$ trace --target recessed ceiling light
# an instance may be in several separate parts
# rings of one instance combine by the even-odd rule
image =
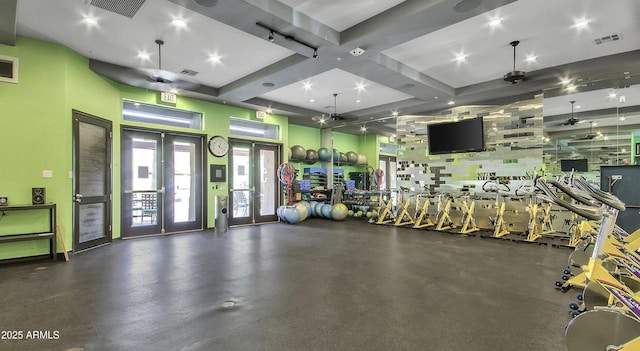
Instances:
[[[624,117],[620,117],[619,120],[621,121],[625,121],[626,118]]]
[[[356,99],[356,103],[361,103],[361,101],[359,98],[357,101]]]
[[[313,99],[309,99],[309,102],[313,103],[313,102],[317,101],[316,100],[312,98]]]
[[[593,122],[592,124],[593,126],[597,126],[599,124],[597,122]]]
[[[627,149],[623,148],[622,147],[621,152],[625,153],[627,151],[625,150]]]
[[[185,20],[180,18],[175,18],[171,23],[174,27],[179,28],[186,28],[187,26],[187,24]]]
[[[608,94],[608,97],[610,98],[614,98],[618,95],[617,94],[616,92],[612,92]]]
[[[393,111],[392,114],[393,117],[396,117],[400,114],[396,111]]]
[[[210,54],[208,60],[208,61],[212,63],[217,64],[221,62],[221,56],[218,54]]]
[[[581,120],[576,123],[581,124],[582,124],[586,122],[586,120]]]
[[[435,96],[434,99],[438,99],[438,96]]]
[[[561,79],[560,77],[561,84],[566,85],[570,84],[573,81],[570,78],[566,77],[562,77]]]
[[[359,91],[363,91],[365,89],[366,85],[362,82],[356,84],[356,89]]]
[[[576,86],[572,84],[571,84],[567,86],[566,89],[568,92],[572,92],[576,90]]]
[[[312,86],[313,85],[309,82],[304,82],[303,85],[303,89],[307,91],[311,90]]]
[[[579,30],[584,29],[589,26],[589,20],[584,18],[575,19],[573,27]]]
[[[577,105],[576,104],[575,109],[580,109],[581,107],[581,105]]]
[[[97,25],[98,23],[97,19],[93,17],[89,16],[85,16],[83,19],[83,22],[88,25],[91,26]]]
[[[502,19],[498,17],[489,21],[489,26],[494,27],[501,25]]]
[[[361,126],[360,131],[362,132],[366,132],[367,130],[366,126],[362,125],[364,126]]]
[[[169,91],[171,93],[176,94],[180,91],[176,88],[171,88]]]
[[[273,113],[273,109],[269,107],[269,108],[266,109],[266,112],[270,114]]]
[[[148,52],[144,51],[139,51],[137,55],[137,57],[143,60],[150,60],[150,54]]]
[[[532,55],[527,55],[526,59],[525,60],[526,62],[531,63],[532,63],[536,61],[538,56],[536,55],[530,54]]]
[[[452,100],[449,100],[447,104],[449,105],[453,105],[456,103]]]
[[[456,62],[461,63],[466,62],[466,59],[467,55],[462,53],[456,55],[455,60]]]
[[[323,125],[327,123],[327,121],[325,117],[321,117],[319,121],[320,124]]]

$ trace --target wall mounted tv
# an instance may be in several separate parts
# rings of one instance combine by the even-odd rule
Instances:
[[[578,172],[588,172],[588,160],[586,159],[562,159],[561,161],[560,159],[561,165],[561,171],[568,172],[573,171],[571,170]]]
[[[437,123],[427,125],[429,154],[440,154],[470,152],[477,152],[485,150],[484,138],[483,121],[483,117],[476,117],[478,118],[466,119],[457,122]]]

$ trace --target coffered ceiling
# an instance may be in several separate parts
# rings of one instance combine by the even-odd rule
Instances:
[[[295,124],[332,127],[345,132],[360,134],[362,125],[367,127],[367,133],[393,134],[395,114],[432,114],[458,105],[505,103],[531,97],[543,91],[549,99],[594,90],[631,86],[640,82],[640,2],[635,0],[366,0],[131,0],[4,0],[0,43],[13,45],[22,35],[62,44],[90,58],[90,67],[96,72],[123,83],[155,90],[176,89],[181,95],[285,115]],[[502,77],[513,69],[526,72],[527,79],[516,84],[505,82]],[[163,40],[160,72],[157,39]],[[170,79],[172,83],[148,80],[150,76]],[[513,41],[519,41],[514,59]],[[340,118],[330,119],[336,111]]]

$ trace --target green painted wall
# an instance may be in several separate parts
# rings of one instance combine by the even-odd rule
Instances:
[[[5,151],[0,156],[0,163],[4,166],[0,176],[0,195],[8,196],[10,204],[27,204],[31,202],[31,187],[46,187],[46,201],[58,204],[58,217],[67,249],[72,247],[72,213],[73,180],[68,176],[72,170],[72,109],[112,121],[113,125],[113,238],[120,238],[120,132],[122,126],[136,126],[154,128],[152,124],[124,121],[122,115],[122,100],[125,99],[160,105],[158,92],[120,84],[98,75],[89,69],[87,58],[61,45],[20,36],[15,46],[0,45],[0,54],[19,58],[19,84],[0,82],[0,148]],[[257,121],[255,111],[178,96],[175,108],[199,112],[204,114],[204,130],[198,131],[174,127],[163,127],[162,129],[206,135],[207,139],[214,135],[240,139],[248,138],[229,134],[229,116]],[[281,144],[285,152],[282,159],[286,161],[289,146],[297,144],[317,149],[320,144],[320,129],[290,125],[286,116],[268,114],[263,122],[280,126],[280,138],[275,142]],[[0,235],[45,230],[49,221],[42,213],[26,211],[0,214]],[[376,136],[357,136],[336,132],[334,146],[340,150],[361,152],[377,158]],[[0,247],[0,260],[48,253],[48,240],[16,243],[3,243]],[[227,195],[227,183],[207,183],[208,227],[213,227],[215,217],[213,203],[215,195]],[[227,158],[217,158],[207,153],[207,164],[227,164]],[[53,178],[42,178],[42,170],[53,171]],[[274,142],[266,139],[250,138],[254,140]],[[368,151],[362,147],[373,147]]]

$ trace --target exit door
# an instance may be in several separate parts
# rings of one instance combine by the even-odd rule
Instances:
[[[231,210],[229,214],[229,225],[242,225],[277,221],[277,208],[280,202],[280,184],[276,173],[280,160],[280,146],[275,144],[262,144],[232,140],[230,144],[229,163],[231,169],[229,182],[230,186],[229,195]]]

